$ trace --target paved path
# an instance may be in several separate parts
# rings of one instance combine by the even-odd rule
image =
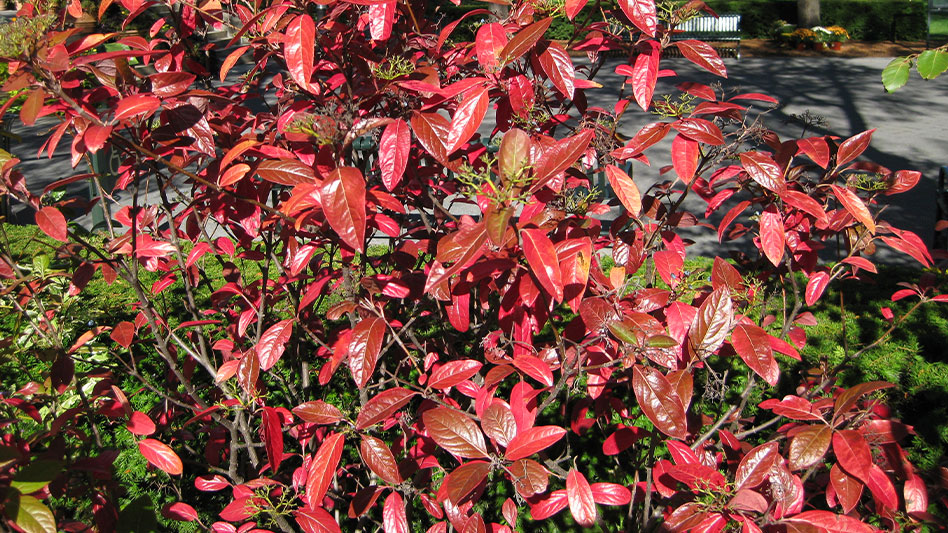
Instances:
[[[726,60],[730,78],[720,81],[729,89],[768,94],[780,99],[781,105],[766,116],[765,124],[784,138],[799,136],[801,127],[794,117],[808,111],[825,119],[825,126],[816,129],[814,133],[836,135],[844,138],[871,128],[877,129],[865,158],[893,169],[915,169],[923,172],[924,182],[912,192],[895,197],[886,217],[898,226],[914,231],[931,243],[935,218],[936,181],[940,165],[948,164],[948,144],[945,139],[948,128],[948,76],[926,83],[915,75],[909,85],[894,94],[884,94],[880,80],[880,74],[889,58],[746,58],[740,61]],[[66,140],[52,159],[35,158],[43,139],[39,136],[49,129],[49,122],[39,121],[33,129],[17,125],[13,132],[22,137],[22,142],[15,145],[12,151],[23,160],[22,169],[36,191],[53,181],[73,174],[68,162]],[[623,78],[613,73],[616,62],[605,66],[597,80],[605,86],[589,93],[590,104],[610,108]],[[694,67],[684,59],[663,60],[663,67],[676,70],[681,79],[713,83],[717,78]],[[636,165],[634,178],[642,184],[657,179],[658,169],[669,163],[665,145],[654,150],[652,168]],[[628,136],[656,117],[638,112],[622,123],[622,131]],[[662,79],[655,94],[674,92],[675,79]],[[698,246],[696,254],[711,249],[705,235],[695,235],[710,247]],[[79,185],[73,191],[81,191],[85,186]]]

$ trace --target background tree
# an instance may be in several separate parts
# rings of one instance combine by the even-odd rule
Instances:
[[[798,26],[810,28],[820,25],[821,20],[820,11],[820,0],[797,0],[797,7],[798,18],[797,22]]]

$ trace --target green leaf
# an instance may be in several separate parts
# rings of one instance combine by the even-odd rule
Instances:
[[[52,481],[62,470],[62,465],[59,461],[45,460],[34,462],[19,470],[12,481],[11,486],[23,494],[29,494],[34,492],[40,490]]]
[[[948,69],[948,52],[937,50],[926,50],[919,55],[916,63],[916,67],[921,77],[927,80],[937,77]]]
[[[882,80],[884,87],[887,92],[893,92],[906,84],[908,80],[909,72],[913,61],[908,57],[901,57],[893,60],[886,66],[882,73]]]
[[[57,529],[54,516],[48,507],[38,499],[31,496],[19,495],[18,502],[9,501],[17,498],[14,492],[12,497],[6,504],[8,516],[15,515],[15,524],[26,533],[56,533]]]

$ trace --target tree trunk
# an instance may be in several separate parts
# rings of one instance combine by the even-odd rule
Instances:
[[[798,8],[798,26],[809,28],[820,25],[820,0],[797,0]]]

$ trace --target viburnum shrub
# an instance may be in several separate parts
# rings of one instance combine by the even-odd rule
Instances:
[[[3,517],[23,531],[110,531],[130,515],[101,433],[132,436],[155,476],[151,497],[165,521],[193,522],[210,531],[455,531],[566,530],[835,531],[920,528],[930,519],[926,486],[901,445],[912,428],[893,419],[883,400],[888,383],[837,384],[838,364],[803,370],[793,366],[814,318],[808,311],[833,281],[875,271],[870,252],[882,243],[929,265],[930,255],[920,238],[878,219],[880,198],[910,190],[921,174],[859,161],[873,133],[784,140],[755,120],[750,107],[772,105],[774,99],[683,81],[668,99],[654,95],[665,49],[675,48],[690,62],[726,78],[726,65],[708,43],[670,40],[677,25],[706,6],[625,0],[582,11],[586,2],[512,4],[506,17],[478,8],[455,20],[440,20],[437,9],[413,0],[290,2],[102,1],[99,13],[114,3],[132,19],[146,11],[163,17],[145,35],[81,34],[68,23],[84,13],[76,0],[57,13],[26,5],[0,42],[11,76],[4,89],[27,91],[21,121],[56,120],[42,152],[69,151],[74,168],[106,149],[120,158],[115,184],[81,169],[37,193],[11,158],[1,168],[4,191],[29,206],[70,271],[41,277],[2,253],[4,291],[46,345],[28,384],[3,394]],[[132,317],[69,332],[48,297],[54,283],[73,296],[98,276],[138,299]],[[714,259],[709,274],[684,268],[689,241],[678,230],[697,227],[718,240],[743,242],[756,253]],[[67,221],[63,213],[82,207],[77,199],[54,201],[51,191],[91,179],[98,204],[112,211],[103,231],[92,234]],[[628,175],[629,162],[670,146],[672,164],[654,186],[641,187]],[[587,104],[603,64],[627,79],[608,108]],[[210,67],[201,36],[225,23],[236,23],[233,40]],[[566,45],[543,37],[554,16],[573,20],[577,37]],[[604,206],[589,181],[602,171],[619,201]],[[629,139],[618,133],[626,114],[655,114]],[[945,302],[926,281],[893,295]],[[459,23],[481,19],[473,43],[451,38]],[[703,199],[704,209],[690,213],[688,196]]]

